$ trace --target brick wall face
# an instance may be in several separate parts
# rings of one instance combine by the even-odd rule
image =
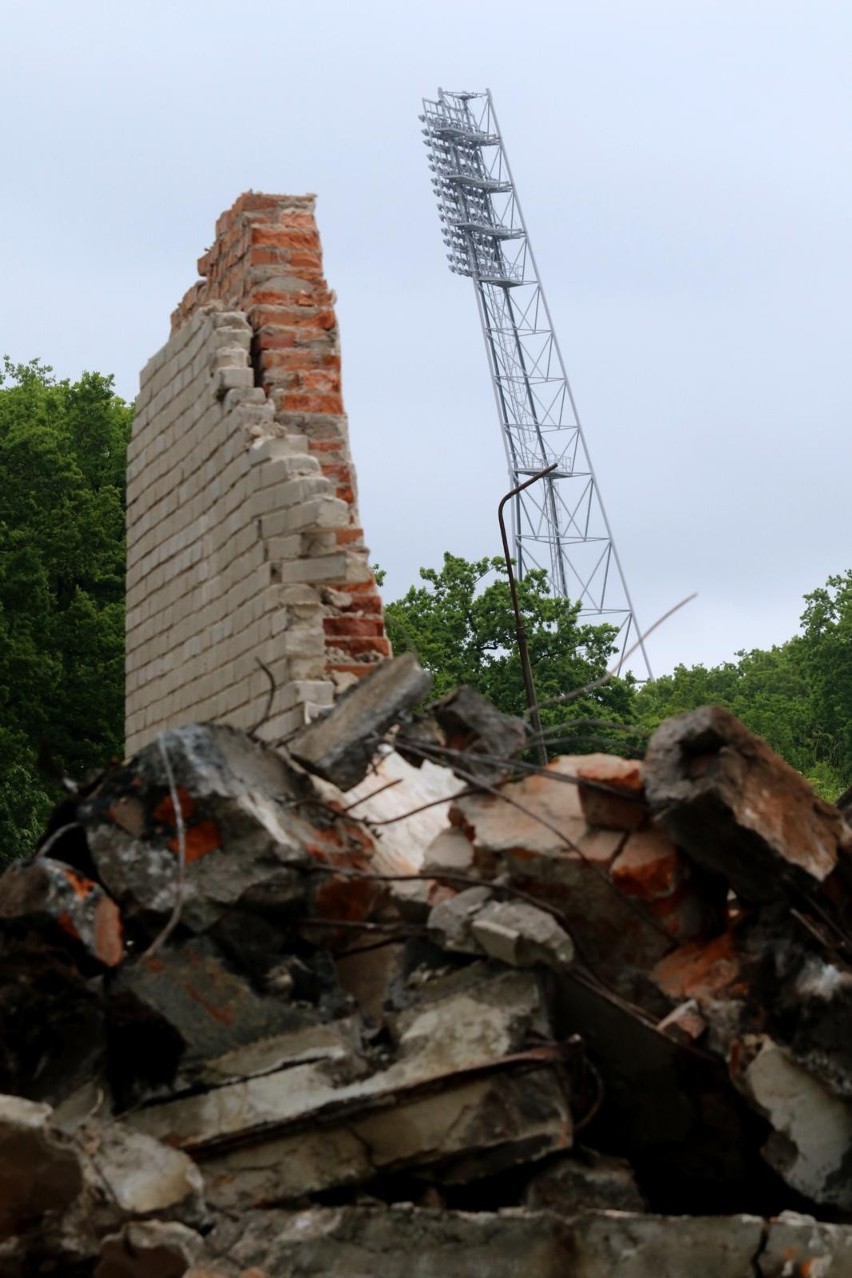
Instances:
[[[251,728],[267,709],[270,682],[257,660],[269,667],[276,689],[269,717],[260,734],[270,741],[287,735],[388,652],[381,607],[357,513],[356,487],[340,390],[340,351],[332,296],[323,276],[312,198],[246,194],[218,220],[214,244],[199,261],[200,281],[190,289],[172,316],[172,337],[144,368],[128,459],[128,525],[126,745],[131,754],[162,728],[193,720],[218,719]]]

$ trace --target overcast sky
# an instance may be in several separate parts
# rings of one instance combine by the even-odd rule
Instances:
[[[852,7],[847,0],[418,0],[230,1],[218,0],[0,0],[0,117],[3,121],[0,214],[0,350],[21,361],[37,355],[72,379],[85,368],[114,373],[120,394],[133,398],[142,365],[167,338],[169,312],[195,278],[195,260],[212,240],[215,219],[244,189],[316,194],[327,276],[339,299],[344,379],[365,527],[374,558],[389,571],[385,597],[398,596],[447,550],[470,557],[499,553],[495,504],[509,485],[472,286],[447,270],[418,118],[421,98],[444,89],[491,89],[589,447],[641,625],[693,590],[700,597],[653,636],[648,645],[654,673],[783,641],[796,631],[803,593],[852,565],[850,402]]]

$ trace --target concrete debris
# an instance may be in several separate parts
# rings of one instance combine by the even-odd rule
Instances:
[[[288,742],[289,754],[310,771],[346,791],[365,778],[380,739],[387,729],[425,697],[431,687],[432,677],[423,670],[413,653],[406,653],[382,663],[340,697],[333,708],[304,728]]]
[[[645,788],[652,811],[678,845],[695,861],[724,876],[744,902],[759,903],[792,897],[800,890],[817,890],[836,870],[840,858],[852,851],[849,828],[837,807],[817,798],[802,776],[753,735],[729,712],[712,705],[671,719],[662,724],[650,741],[644,764]]]
[[[74,1278],[266,1278],[372,1274],[417,1278],[525,1274],[632,1278],[844,1275],[852,1272],[852,883],[847,821],[730,716],[710,708],[664,724],[642,762],[595,754],[556,759],[540,770],[518,761],[524,729],[465,688],[414,720],[404,718],[426,692],[426,677],[411,656],[383,665],[279,751],[233,729],[201,724],[166,732],[65,809],[42,854],[0,877],[0,1273],[15,1278],[56,1271]]]

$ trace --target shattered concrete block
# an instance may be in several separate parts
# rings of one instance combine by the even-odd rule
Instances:
[[[301,1199],[303,1195],[373,1180],[377,1175],[405,1171],[446,1185],[467,1183],[570,1147],[572,1127],[567,1100],[560,1082],[552,1070],[547,1067],[514,1077],[507,1072],[458,1082],[448,1078],[440,1091],[419,1098],[401,1099],[393,1107],[353,1114],[345,1123],[320,1127],[277,1139],[256,1138],[248,1147],[201,1159],[210,1204],[218,1208],[236,1211],[267,1203]]]
[[[762,1151],[764,1158],[792,1188],[815,1202],[847,1212],[852,1210],[852,1170],[849,1153],[852,1143],[852,1105],[834,1096],[766,1036],[754,1035],[734,1044],[730,1061],[731,1075],[736,1085],[770,1122],[773,1132]]]
[[[527,728],[522,720],[502,713],[485,697],[468,686],[463,686],[430,706],[430,712],[442,731],[446,748],[460,752],[464,757],[448,763],[463,780],[491,784],[507,775],[512,769],[512,762],[526,747],[528,740]]]
[[[427,922],[428,929],[435,936],[442,948],[450,952],[480,954],[481,949],[472,933],[472,922],[478,913],[493,897],[491,888],[484,886],[468,888],[438,903],[430,912]]]
[[[33,1227],[46,1212],[60,1213],[72,1204],[83,1190],[84,1170],[80,1153],[70,1140],[51,1125],[52,1109],[50,1105],[35,1103],[15,1096],[1,1095],[0,1100],[0,1240]]]
[[[650,807],[676,844],[694,860],[712,872],[723,875],[740,897],[750,904],[789,898],[798,888],[816,889],[832,874],[849,839],[848,828],[836,807],[816,797],[805,779],[727,711],[711,705],[665,721],[651,738],[644,762],[645,789]]]
[[[422,669],[413,653],[404,653],[398,657],[382,663],[339,698],[334,708],[301,730],[288,744],[288,752],[305,768],[346,791],[365,778],[380,739],[387,729],[426,695],[432,683],[431,675]]]
[[[179,1223],[158,1221],[134,1222],[125,1225],[119,1233],[107,1236],[103,1241],[99,1260],[94,1270],[94,1278],[182,1278],[198,1256],[203,1246],[201,1235]]]
[[[577,769],[579,799],[587,822],[590,826],[623,831],[635,831],[648,820],[648,809],[644,794],[642,762],[603,754],[586,755],[586,762],[578,762]]]
[[[558,971],[571,965],[574,959],[574,946],[569,936],[552,915],[525,902],[507,900],[491,902],[478,911],[471,922],[472,936],[489,957],[516,967],[530,966],[540,964]]]
[[[98,876],[128,914],[170,915],[176,902],[181,850],[186,861],[181,921],[195,931],[205,931],[246,894],[261,883],[281,901],[296,901],[304,891],[304,878],[297,870],[311,859],[299,834],[311,838],[314,827],[291,808],[312,795],[304,782],[274,751],[223,725],[192,725],[166,732],[137,755],[126,768],[114,770],[80,809]],[[182,840],[162,751],[169,758],[181,810]],[[127,801],[131,797],[136,810],[133,833],[127,833]]]
[[[183,1153],[121,1123],[116,1122],[90,1129],[87,1134],[86,1148],[100,1186],[105,1190],[109,1200],[126,1220],[154,1216],[178,1220],[188,1225],[198,1225],[204,1222],[203,1179],[197,1165]]]
[[[118,906],[99,885],[69,866],[45,857],[33,863],[11,866],[0,878],[0,921],[49,930],[67,938],[81,947],[87,957],[102,967],[115,967],[124,959],[123,929]]]

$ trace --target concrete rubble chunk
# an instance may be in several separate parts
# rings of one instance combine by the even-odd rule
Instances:
[[[413,653],[404,654],[380,664],[339,698],[334,708],[304,728],[287,743],[288,753],[305,768],[347,792],[366,776],[381,737],[407,711],[424,698],[431,686],[432,678],[420,665]]]
[[[815,1203],[852,1213],[852,1105],[833,1095],[766,1036],[752,1036],[735,1045],[731,1065],[733,1080],[768,1119],[773,1130],[763,1149],[764,1157],[791,1187]]]
[[[800,889],[816,890],[832,875],[849,840],[849,831],[838,809],[815,796],[805,779],[727,711],[710,705],[665,721],[651,738],[644,761],[645,790],[652,811],[674,841],[693,861],[722,876],[745,902],[758,903],[793,898]]]
[[[458,752],[463,758],[449,756],[449,764],[463,780],[488,784],[500,780],[512,771],[512,762],[527,746],[528,732],[523,720],[502,713],[485,697],[470,687],[463,686],[430,706],[430,714],[441,730],[444,745],[448,750]]]
[[[124,956],[124,938],[119,908],[101,886],[69,865],[46,857],[27,865],[12,865],[0,878],[0,920],[23,927],[45,928],[79,946],[87,958],[100,967],[107,968],[120,964]]]
[[[203,1224],[205,1217],[202,1175],[195,1163],[183,1153],[121,1123],[114,1122],[92,1130],[86,1143],[94,1172],[110,1201],[127,1220],[154,1216],[178,1220],[189,1225]]]
[[[484,955],[513,967],[533,966],[539,964],[559,970],[570,965],[575,957],[572,940],[551,914],[526,902],[494,899],[493,890],[474,887],[465,890],[435,906],[430,913],[427,927],[438,936],[443,947],[450,951]]]

